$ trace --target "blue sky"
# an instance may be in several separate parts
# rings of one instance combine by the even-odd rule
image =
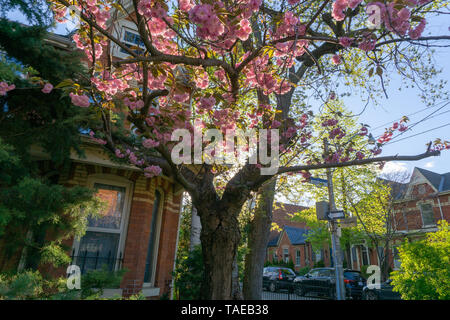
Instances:
[[[382,98],[379,105],[370,104],[358,121],[369,124],[373,130],[374,136],[382,134],[385,128],[390,126],[386,123],[392,123],[405,115],[410,115],[410,125],[424,118],[441,107],[441,109],[435,113],[433,117],[417,125],[411,130],[404,133],[398,140],[405,139],[398,142],[394,138],[393,143],[384,147],[382,155],[411,155],[423,153],[426,149],[426,143],[433,141],[437,138],[450,141],[450,104],[443,107],[443,103],[433,107],[429,108],[421,101],[415,89],[403,89],[399,92],[400,81],[394,78],[387,89],[388,99]],[[450,172],[450,150],[442,152],[441,156],[429,158],[412,162],[391,162],[385,165],[385,172],[398,171],[411,171],[416,166],[440,173]],[[450,81],[450,48],[438,48],[435,55],[436,67],[443,70],[438,77]],[[429,22],[425,31],[424,35],[449,35],[450,23],[448,17],[444,16]],[[357,96],[344,99],[346,107],[358,114],[364,105]],[[26,23],[26,21],[18,11],[8,14],[10,19]],[[55,31],[61,34],[65,34],[74,26],[70,25],[59,25]],[[436,128],[448,124],[448,126],[422,134],[422,132]],[[449,91],[449,83],[444,90]]]

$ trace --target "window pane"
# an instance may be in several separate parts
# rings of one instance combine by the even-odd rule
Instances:
[[[435,223],[434,216],[432,208],[433,207],[429,204],[422,204],[421,206],[421,210],[423,221],[423,225],[434,225]]]
[[[351,271],[351,272],[349,271],[345,271],[344,273],[344,277],[348,279],[355,280],[359,280],[360,278],[360,273],[358,272]]]
[[[94,186],[98,191],[97,196],[99,196],[103,201],[107,202],[107,207],[105,211],[101,214],[102,216],[97,219],[89,218],[88,223],[88,227],[95,227],[113,229],[120,229],[121,220],[124,208],[125,192],[125,188],[96,183]]]
[[[361,248],[361,252],[363,263],[363,265],[369,265],[368,256],[368,251],[367,247],[366,247],[362,245]]]
[[[119,239],[120,234],[100,232],[92,232],[88,231],[81,239],[78,255],[74,261],[81,268],[82,274],[88,270],[101,269],[103,265],[107,266],[108,270],[113,270],[116,262]]]

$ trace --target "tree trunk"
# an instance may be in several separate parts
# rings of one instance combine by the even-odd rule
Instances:
[[[201,225],[200,217],[198,216],[196,207],[192,204],[191,218],[190,239],[190,245],[189,250],[193,252],[194,247],[201,244],[200,238],[201,230],[202,226]]]
[[[263,269],[272,220],[272,210],[276,183],[276,179],[274,179],[262,187],[258,194],[257,201],[254,214],[253,219],[250,225],[250,229],[248,239],[248,245],[249,251],[246,256],[245,261],[245,265],[243,285],[243,295],[246,300],[261,300],[262,296],[262,279]]]
[[[233,299],[233,264],[235,260],[239,243],[241,237],[237,217],[241,210],[232,205],[228,205],[222,206],[223,210],[215,205],[209,206],[196,204],[198,212],[201,219],[201,240],[205,271],[205,277],[202,286],[202,298],[212,300],[228,300]]]
[[[232,282],[232,299],[237,300],[242,300],[243,298],[242,292],[239,280],[239,271],[238,260],[238,256],[236,255],[234,260],[233,263]]]

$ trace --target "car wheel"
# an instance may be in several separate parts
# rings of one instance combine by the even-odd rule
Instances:
[[[270,292],[275,292],[277,288],[276,287],[275,281],[274,283],[273,281],[269,284],[269,288]]]
[[[364,296],[365,298],[365,300],[378,300],[378,297],[376,293],[372,291],[367,291]]]
[[[300,296],[304,296],[305,295],[305,291],[302,285],[298,284],[296,285],[295,286],[295,291],[296,295]]]

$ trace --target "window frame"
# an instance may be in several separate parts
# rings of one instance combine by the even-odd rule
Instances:
[[[370,254],[368,246],[365,243],[360,245],[361,252],[362,264],[363,262],[362,266],[369,266],[371,263],[370,258]],[[364,252],[367,260],[367,264],[364,264]]]
[[[301,266],[301,252],[300,248],[296,248],[295,263],[296,266]]]
[[[156,230],[154,247],[156,250],[152,254],[153,256],[152,261],[152,265],[151,267],[152,273],[149,278],[150,278],[150,282],[143,282],[143,287],[154,287],[156,276],[156,268],[158,260],[159,248],[161,232],[162,221],[164,208],[165,199],[165,195],[164,191],[160,188],[155,188],[155,196],[157,190],[160,194],[159,207],[157,211]],[[146,252],[148,252],[148,248],[149,242],[147,242],[147,248]],[[147,260],[147,253],[145,257]],[[144,277],[145,275],[145,270],[144,271]],[[154,196],[154,201],[156,198]],[[151,227],[151,221],[150,222]],[[151,229],[150,232],[151,235]]]
[[[115,229],[92,227],[87,226],[86,232],[95,232],[119,234],[119,241],[117,247],[117,251],[115,254],[116,260],[119,259],[120,253],[123,260],[125,245],[127,234],[132,198],[133,182],[123,177],[110,174],[94,174],[88,176],[87,182],[86,186],[93,189],[96,183],[118,187],[125,187],[125,193],[124,206],[121,218],[120,229]],[[82,237],[80,238],[75,238],[72,247],[72,251],[75,256],[79,256],[79,251]],[[114,271],[119,270],[119,264],[115,263],[114,266]]]
[[[288,263],[290,258],[289,249],[289,247],[285,247],[281,248],[283,249],[283,261],[286,263]],[[287,254],[286,252],[287,250]],[[287,257],[287,261],[286,259]]]
[[[138,29],[137,31],[136,29],[136,25],[131,21],[124,19],[122,19],[117,22],[113,32],[113,35],[123,43],[130,44],[125,42],[125,31],[133,32],[134,33],[138,35],[139,35]],[[123,49],[114,43],[112,43],[111,46],[111,52],[112,56],[122,59],[125,59],[130,57],[130,55],[121,51]],[[145,51],[145,48],[142,49]]]
[[[436,225],[436,220],[434,216],[433,203],[431,202],[419,202],[418,205],[421,216],[422,226],[422,228],[431,227],[437,226]],[[425,224],[424,219],[424,211],[422,207],[428,205],[431,207],[431,214],[433,222],[434,223],[429,224]]]

